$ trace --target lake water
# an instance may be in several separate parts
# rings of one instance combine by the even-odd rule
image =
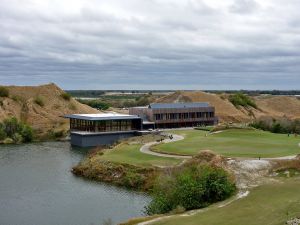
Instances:
[[[73,149],[68,142],[47,142],[22,145],[0,145],[0,225],[101,225],[110,218],[115,224],[130,218],[143,215],[142,211],[151,199],[144,194],[130,191],[105,184],[89,181],[75,176],[70,172],[71,168],[79,162],[87,152],[81,149]]]

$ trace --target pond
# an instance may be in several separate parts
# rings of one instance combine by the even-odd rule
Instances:
[[[0,145],[0,225],[101,225],[106,221],[110,220],[115,224],[126,220],[133,217],[142,216],[144,207],[149,203],[150,199],[146,194],[126,190],[103,183],[89,181],[75,176],[71,172],[71,168],[79,162],[86,154],[87,150],[72,148],[68,142],[45,142],[22,145]]]

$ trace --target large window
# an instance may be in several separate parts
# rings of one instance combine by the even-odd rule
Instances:
[[[163,119],[163,115],[161,114],[155,114],[155,120],[162,120]]]

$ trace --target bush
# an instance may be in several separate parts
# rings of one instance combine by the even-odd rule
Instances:
[[[60,95],[64,100],[69,101],[71,101],[69,100],[73,97],[68,93],[65,92]]]
[[[282,118],[277,120],[270,118],[266,117],[268,118],[262,118],[251,123],[250,126],[256,128],[256,129],[260,129],[265,131],[269,131],[275,133],[296,133],[300,134],[300,120],[290,120],[286,118]]]
[[[236,107],[242,106],[245,107],[250,107],[257,108],[257,106],[255,102],[249,97],[246,95],[242,93],[235,93],[237,94],[233,94],[229,96],[229,101]]]
[[[0,141],[4,140],[7,136],[3,126],[0,122]]]
[[[92,100],[86,100],[78,99],[78,101],[84,104],[91,106],[93,108],[99,109],[102,110],[106,110],[110,108],[111,106],[110,104],[96,99]]]
[[[16,102],[20,102],[23,101],[22,97],[15,95],[14,95],[10,98]]]
[[[56,131],[52,130],[47,131],[49,132],[48,135],[49,133],[49,138],[56,139],[58,139],[64,137],[65,133],[65,131],[63,130]]]
[[[43,98],[39,96],[37,96],[34,100],[34,102],[38,105],[42,107],[45,105],[44,102]]]
[[[223,169],[206,165],[192,165],[174,172],[170,175],[164,175],[155,183],[153,191],[153,199],[150,204],[146,207],[146,211],[149,215],[169,212],[179,207],[188,210],[206,207],[207,206],[212,203],[223,200],[229,197],[234,193],[236,189],[234,184],[231,180],[228,173]]]
[[[14,142],[15,141],[11,138],[5,138],[3,142],[5,144],[13,144]]]
[[[23,142],[31,142],[33,139],[33,131],[31,127],[27,125],[23,125],[22,130],[21,128],[21,133],[20,133],[23,138]]]
[[[149,98],[145,96],[146,97],[143,97],[136,101],[136,106],[145,106],[150,104],[150,102]]]
[[[77,109],[76,105],[75,105],[72,103],[69,104],[69,109],[72,110],[76,110]]]
[[[8,97],[9,95],[9,90],[8,89],[4,87],[0,87],[0,97]]]
[[[5,132],[7,136],[12,138],[14,134],[21,130],[21,125],[18,121],[17,118],[13,117],[12,118],[6,119],[3,121],[3,125]]]
[[[142,186],[143,182],[144,184],[144,180],[142,176],[141,174],[140,176],[140,174],[136,172],[128,171],[125,175],[122,182],[124,185],[124,186],[129,188],[132,187],[137,187]]]
[[[23,137],[18,133],[14,133],[16,134],[13,134],[12,138],[14,142],[14,143],[19,144],[23,142]]]
[[[3,123],[0,123],[0,140],[4,140],[4,143],[7,142],[8,142],[9,144],[10,140],[5,141],[7,139],[11,139],[13,142],[14,143],[31,142],[33,139],[33,131],[31,127],[23,123],[18,121],[15,117],[13,117],[3,121]]]

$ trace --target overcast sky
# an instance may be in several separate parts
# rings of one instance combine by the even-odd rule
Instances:
[[[0,84],[31,85],[53,82],[65,89],[300,89],[300,0],[152,0],[0,0]]]

